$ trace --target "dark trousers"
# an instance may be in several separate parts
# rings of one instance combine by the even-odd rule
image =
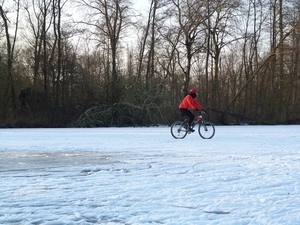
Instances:
[[[182,115],[188,117],[189,119],[189,126],[191,126],[191,124],[195,117],[193,113],[189,110],[187,109],[183,109],[181,108],[179,109]]]

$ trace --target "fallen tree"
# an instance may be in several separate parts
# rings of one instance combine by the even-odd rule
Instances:
[[[165,121],[162,111],[163,106],[159,106],[154,103],[143,105],[135,105],[131,103],[127,102],[121,102],[112,105],[102,104],[88,109],[75,121],[70,124],[69,127],[99,127],[122,126],[140,126],[157,125]]]

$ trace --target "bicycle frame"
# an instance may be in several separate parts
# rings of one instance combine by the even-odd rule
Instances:
[[[198,124],[204,127],[205,131],[207,131],[206,122],[206,120],[202,117],[204,116],[200,115],[196,117],[195,118],[193,122],[192,129]]]

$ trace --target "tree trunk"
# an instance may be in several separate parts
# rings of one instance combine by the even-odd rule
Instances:
[[[4,23],[4,27],[6,40],[7,66],[6,64],[7,70],[6,81],[7,85],[4,94],[4,102],[3,107],[4,105],[3,114],[3,118],[6,118],[7,108],[9,104],[9,100],[11,102],[11,106],[12,112],[15,116],[16,110],[16,102],[15,89],[13,75],[13,71],[12,71],[14,55],[13,56],[15,44],[17,36],[19,15],[19,0],[17,3],[18,7],[17,8],[17,16],[13,41],[11,44],[11,38],[9,33],[8,20],[3,10],[2,6],[0,6],[0,13]]]

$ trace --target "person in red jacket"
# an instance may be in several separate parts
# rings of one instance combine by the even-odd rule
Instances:
[[[201,106],[201,105],[196,98],[197,96],[197,90],[194,88],[192,88],[182,101],[179,106],[179,109],[182,115],[187,116],[189,119],[189,127],[191,127],[191,123],[192,123],[195,117],[193,113],[189,110],[201,111],[205,109]],[[190,130],[188,131],[194,132],[194,130],[190,128]]]

